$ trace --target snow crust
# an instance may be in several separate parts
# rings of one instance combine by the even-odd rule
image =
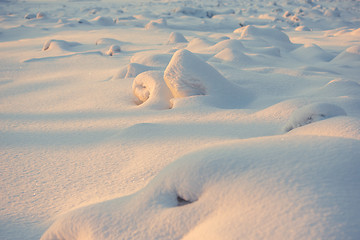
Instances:
[[[172,0],[156,1],[129,0],[7,1],[0,1],[0,236],[1,240],[74,239],[358,239],[360,235],[360,178],[358,172],[360,165],[360,2],[323,0],[289,1]]]

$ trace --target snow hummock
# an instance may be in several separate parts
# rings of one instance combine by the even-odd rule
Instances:
[[[163,72],[159,71],[146,71],[136,76],[134,80],[132,88],[134,95],[138,98],[138,103],[143,106],[147,106],[154,109],[167,109],[171,108],[170,100],[172,97],[170,90],[167,87],[163,79]]]
[[[285,127],[285,131],[290,131],[295,128],[303,126],[308,124],[326,119],[332,117],[346,115],[345,111],[341,108],[333,104],[323,103],[313,103],[315,104],[310,104],[300,108],[294,111]]]
[[[227,80],[213,67],[186,49],[181,49],[174,53],[168,66],[166,67],[164,75],[164,80],[175,98],[182,98],[192,96],[205,96],[207,101],[214,106],[224,108],[231,108],[242,107],[248,103],[249,99],[249,94],[243,89]]]
[[[42,49],[44,51],[52,50],[63,51],[71,51],[71,48],[80,45],[80,43],[76,42],[68,42],[70,41],[52,39],[45,42]]]
[[[168,44],[185,43],[187,43],[188,42],[186,38],[185,39],[184,35],[178,32],[172,32],[169,37],[169,39],[167,43]]]
[[[280,47],[285,49],[290,50],[294,49],[294,45],[291,42],[288,36],[283,32],[275,28],[259,27],[257,27],[253,25],[247,25],[249,26],[242,27],[235,30],[234,29],[234,33],[240,34],[240,39],[249,40],[255,42],[263,42],[270,45]]]
[[[307,44],[298,48],[291,52],[296,56],[296,57],[301,59],[301,60],[310,62],[311,61],[317,62],[321,61],[325,61],[327,62],[333,59],[334,57],[333,55],[327,52],[317,45],[315,44]]]

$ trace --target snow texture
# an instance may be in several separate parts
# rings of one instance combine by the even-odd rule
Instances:
[[[112,239],[118,236],[125,239],[166,239],[170,236],[175,239],[230,239],[243,238],[250,239],[281,238],[285,236],[291,239],[327,239],[331,238],[354,239],[360,234],[356,223],[357,215],[352,209],[357,209],[357,200],[360,196],[358,189],[360,179],[357,170],[360,166],[358,158],[360,151],[359,142],[352,140],[343,140],[318,137],[281,137],[258,138],[250,141],[236,141],[214,146],[186,155],[168,166],[142,190],[132,195],[76,210],[62,217],[42,236],[42,240],[53,239],[75,239],[80,237],[90,239]],[[342,155],[341,159],[333,155],[333,150]],[[344,198],[344,194],[352,196],[351,198]],[[232,220],[230,224],[224,220]]]
[[[265,1],[261,0],[150,0],[116,0],[20,1],[0,0],[0,240],[145,239],[360,239],[360,174],[360,1],[306,0],[302,1],[288,0]]]

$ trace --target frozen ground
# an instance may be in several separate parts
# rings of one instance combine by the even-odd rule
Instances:
[[[0,2],[0,208],[0,239],[211,239],[360,239],[360,223],[360,5],[359,1],[226,0],[166,1],[84,1],[80,0],[56,1],[4,1]]]

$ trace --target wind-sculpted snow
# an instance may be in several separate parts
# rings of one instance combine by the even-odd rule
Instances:
[[[172,97],[170,90],[167,87],[163,79],[163,72],[159,71],[147,71],[138,75],[134,80],[132,88],[134,95],[138,98],[138,103],[145,107],[149,107],[155,109],[167,109],[171,108],[170,100]]]
[[[296,239],[358,239],[360,222],[359,150],[360,146],[360,1],[309,0],[243,0],[239,1],[205,0],[169,0],[163,1],[113,0],[21,1],[0,0],[0,181],[0,240],[71,239]]]
[[[285,237],[289,239],[354,239],[360,233],[356,222],[358,211],[354,211],[357,207],[360,194],[358,190],[360,180],[357,170],[360,166],[359,158],[360,146],[357,140],[304,136],[278,136],[241,141],[237,140],[225,144],[215,145],[182,157],[164,169],[143,189],[132,195],[82,208],[68,213],[57,220],[42,236],[41,240],[60,239],[182,239],[281,239]],[[333,154],[334,151],[341,155],[341,158]],[[350,194],[352,198],[343,198]]]
[[[248,92],[224,78],[219,72],[210,65],[199,58],[189,51],[184,49],[175,52],[169,64],[165,70],[164,79],[167,85],[175,98],[181,98],[193,96],[204,96],[207,102],[217,107],[224,108],[233,108],[245,106],[251,98]]]

